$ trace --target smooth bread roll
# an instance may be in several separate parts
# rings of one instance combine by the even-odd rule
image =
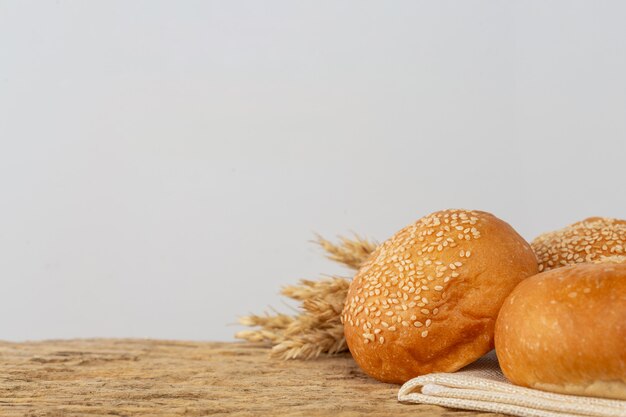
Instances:
[[[560,268],[533,276],[517,286],[504,303],[497,321],[495,336],[496,353],[504,375],[514,384],[552,392],[619,399],[626,400],[626,264],[617,257],[598,263],[588,263]]]
[[[508,224],[488,213],[478,211],[447,210],[434,213],[401,230],[377,248],[359,271],[351,284],[342,316],[347,344],[355,360],[368,375],[385,382],[401,383],[424,373],[455,371],[472,362],[493,348],[493,336],[496,316],[505,298],[520,281],[538,272],[537,259],[528,243]]]
[[[540,271],[546,271],[568,265],[598,260],[604,257],[626,255],[626,221],[612,218],[592,217],[568,226],[562,229],[543,234],[532,241],[531,245],[538,258]]]

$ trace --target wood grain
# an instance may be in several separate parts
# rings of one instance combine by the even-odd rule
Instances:
[[[280,361],[269,358],[267,349],[254,344],[139,340],[74,340],[16,343],[0,342],[0,416],[153,416],[329,416],[342,417],[367,415],[378,416],[498,416],[493,414],[453,410],[432,406],[399,404],[396,399],[398,386],[379,383],[364,375],[348,355],[311,361]]]

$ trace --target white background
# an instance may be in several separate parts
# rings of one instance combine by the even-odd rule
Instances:
[[[269,305],[286,308],[277,293],[281,285],[342,270],[322,258],[319,249],[309,243],[314,231],[330,236],[355,231],[381,240],[430,211],[452,207],[489,210],[509,222],[528,238],[592,215],[625,217],[626,89],[626,3],[599,1],[248,1],[160,1],[0,1],[0,339],[12,340],[102,336],[230,340],[237,315],[262,311]]]

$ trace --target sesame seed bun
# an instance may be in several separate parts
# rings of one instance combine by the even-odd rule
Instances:
[[[401,230],[379,247],[358,272],[351,284],[342,316],[347,344],[355,360],[368,375],[385,382],[401,383],[424,373],[455,371],[472,362],[493,348],[493,332],[498,311],[505,298],[522,279],[537,273],[537,261],[529,244],[506,223],[490,214],[478,211],[446,210],[434,213]]]
[[[538,258],[540,271],[546,271],[568,265],[586,262],[591,262],[607,256],[626,255],[626,221],[617,219],[597,217],[592,217],[558,230],[543,234],[532,241],[531,245]]]
[[[547,391],[569,394],[594,396],[626,400],[626,263],[614,263],[608,259],[601,263],[587,263],[559,268],[533,276],[517,286],[504,303],[497,320],[495,336],[496,352],[504,375],[515,384]]]

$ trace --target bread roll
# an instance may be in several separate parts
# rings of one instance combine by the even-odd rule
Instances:
[[[505,298],[520,281],[537,272],[537,261],[528,243],[506,223],[486,212],[459,210],[446,210],[434,213],[401,230],[377,248],[359,271],[351,284],[342,316],[348,346],[355,360],[366,373],[381,381],[399,383],[425,373],[454,371],[472,362],[492,349],[495,320],[500,307]]]
[[[569,394],[586,395],[626,400],[626,263],[612,263],[607,259],[602,263],[588,263],[560,268],[533,276],[517,286],[502,306],[496,325],[495,340],[496,352],[504,375],[515,384],[547,391]]]
[[[592,263],[622,263],[626,262],[626,256],[620,255],[615,255],[613,256],[602,256],[599,258],[592,261]]]
[[[562,229],[540,235],[531,244],[538,258],[540,271],[546,271],[567,265],[594,261],[606,256],[626,255],[626,221],[617,219],[596,217],[592,217],[573,224]]]

